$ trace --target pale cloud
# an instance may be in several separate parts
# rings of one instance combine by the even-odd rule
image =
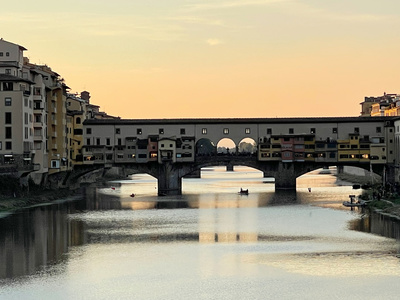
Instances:
[[[220,44],[224,44],[223,43],[222,41],[218,39],[213,38],[211,39],[206,40],[206,43],[211,46],[215,46]]]

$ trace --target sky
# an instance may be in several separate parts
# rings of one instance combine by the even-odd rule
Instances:
[[[0,13],[0,37],[29,49],[24,53],[32,63],[45,64],[61,75],[72,92],[90,91],[92,103],[98,105],[108,114],[130,119],[165,118],[230,118],[358,116],[364,96],[379,96],[385,93],[400,93],[399,79],[400,59],[400,1],[396,0],[159,0],[74,0],[59,2],[47,0],[22,0],[2,2]]]

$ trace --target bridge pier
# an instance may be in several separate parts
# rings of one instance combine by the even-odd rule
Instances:
[[[174,166],[174,164],[169,162],[161,164],[159,168],[158,181],[158,196],[171,195],[182,195],[182,179],[179,173],[181,173]]]
[[[279,163],[278,167],[278,171],[275,176],[275,188],[276,190],[285,189],[296,189],[296,178],[295,165],[292,163]]]

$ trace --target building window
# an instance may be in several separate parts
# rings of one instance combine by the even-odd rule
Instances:
[[[8,97],[6,98],[5,99],[5,106],[11,106],[12,102],[12,99]]]
[[[267,128],[267,134],[272,134],[272,128]]]
[[[12,142],[6,142],[5,145],[5,149],[7,150],[11,150],[12,148]]]
[[[106,138],[106,145],[110,145],[111,143],[111,142],[110,138]]]
[[[250,134],[250,128],[245,128],[245,134]]]
[[[41,94],[41,89],[39,87],[35,87],[34,90],[34,95],[36,96],[40,96]]]
[[[96,138],[96,145],[100,145],[100,138]]]
[[[360,132],[358,127],[355,127],[354,129],[354,133],[359,133]]]
[[[185,128],[181,128],[180,131],[181,136],[182,135],[187,133],[186,132]]]
[[[223,134],[229,134],[229,129],[228,128],[224,128],[223,130]]]
[[[0,57],[2,57],[3,56],[3,52],[0,52]]]
[[[6,52],[6,53],[7,58],[10,54],[9,52]]]
[[[2,150],[2,142],[0,140],[0,150]]]
[[[376,127],[376,133],[381,133],[381,127]]]
[[[202,128],[202,132],[203,136],[205,134],[207,134],[207,128]]]
[[[82,118],[78,117],[76,119],[76,124],[81,124],[81,119]]]
[[[13,91],[13,83],[11,82],[3,82],[3,91]]]
[[[90,145],[91,143],[90,142],[90,138],[87,138],[86,143],[86,145]]]
[[[164,134],[164,129],[163,128],[159,128],[159,134]]]
[[[116,134],[120,134],[121,132],[120,128],[116,128],[115,132]]]
[[[92,134],[92,129],[90,128],[86,128],[86,134]]]
[[[11,112],[6,112],[5,115],[5,124],[11,124],[12,122],[12,116]]]
[[[117,142],[118,146],[121,146],[122,144],[122,139],[120,138],[118,138]]]
[[[6,73],[4,74],[11,75],[11,69],[6,69],[5,72]]]
[[[289,134],[294,134],[294,129],[293,128],[289,128]]]
[[[315,134],[316,132],[316,128],[310,128],[310,132],[311,134]]]
[[[11,139],[12,137],[12,127],[5,127],[5,138],[7,139]]]
[[[335,134],[338,132],[336,127],[334,128],[332,128],[332,133],[336,133]]]
[[[142,134],[142,129],[140,128],[137,129],[137,134],[140,135]]]

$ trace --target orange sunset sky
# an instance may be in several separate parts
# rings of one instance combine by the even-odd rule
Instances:
[[[44,0],[23,0],[2,2],[0,14],[0,37],[29,49],[25,53],[32,63],[46,64],[63,77],[73,93],[88,90],[92,95],[91,101],[109,114],[126,118],[224,118],[328,116],[358,116],[364,96],[378,96],[384,93],[399,93],[400,41],[400,1],[396,0],[146,0],[74,0],[63,2]]]

